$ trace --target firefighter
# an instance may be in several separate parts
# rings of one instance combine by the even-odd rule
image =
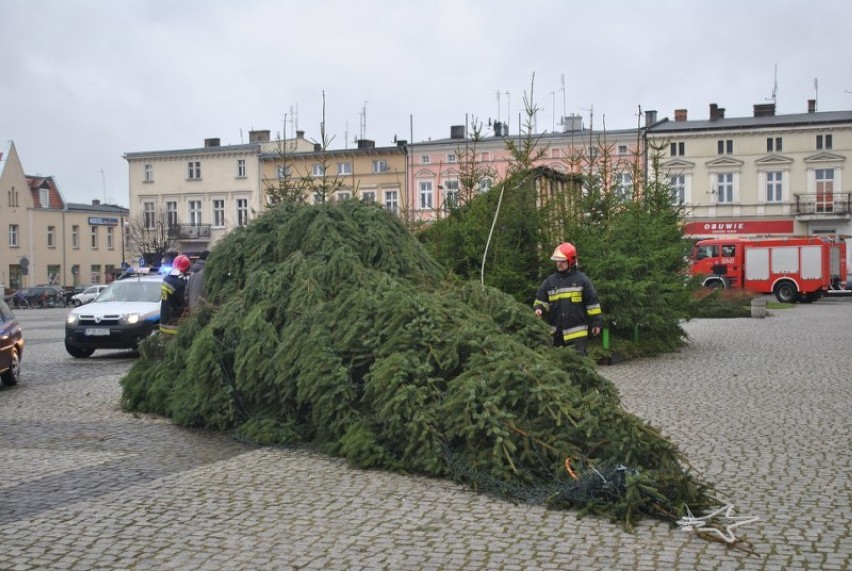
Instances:
[[[582,355],[586,355],[587,340],[590,333],[595,336],[600,334],[602,326],[602,315],[600,303],[595,289],[589,278],[577,268],[577,250],[571,243],[565,242],[556,247],[551,258],[556,264],[557,271],[546,278],[538,289],[533,307],[536,315],[546,320],[552,327],[555,346],[570,346]]]
[[[163,279],[161,290],[160,332],[169,335],[174,335],[177,331],[178,324],[186,309],[186,290],[188,277],[187,273],[192,263],[186,255],[179,255],[173,260],[171,272]]]

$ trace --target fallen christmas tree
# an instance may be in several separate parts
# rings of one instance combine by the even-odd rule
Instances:
[[[708,488],[684,468],[682,455],[656,429],[622,409],[615,386],[597,374],[590,362],[567,350],[550,347],[549,329],[525,306],[495,289],[443,280],[443,272],[397,219],[375,206],[352,202],[316,206],[282,205],[269,210],[247,227],[236,230],[216,245],[204,275],[211,304],[184,321],[175,339],[151,338],[140,347],[140,358],[122,381],[124,409],[165,415],[180,425],[220,429],[261,444],[313,443],[328,453],[344,457],[353,465],[452,478],[480,490],[517,500],[603,513],[631,525],[644,515],[675,519],[689,506],[693,511],[714,504]]]

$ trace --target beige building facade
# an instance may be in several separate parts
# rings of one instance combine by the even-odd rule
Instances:
[[[125,253],[124,226],[128,213],[127,208],[102,204],[96,200],[90,205],[66,203],[53,177],[26,176],[13,142],[9,142],[0,152],[0,227],[4,232],[5,247],[0,252],[0,281],[8,290],[44,284],[68,286],[110,282],[121,269]]]

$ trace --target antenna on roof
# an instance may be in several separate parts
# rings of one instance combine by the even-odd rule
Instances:
[[[366,135],[366,106],[368,102],[365,100],[362,107],[362,111],[360,114],[360,139],[365,139]]]
[[[774,67],[774,76],[773,87],[771,95],[771,98],[767,98],[767,101],[771,101],[774,106],[777,102],[778,83],[777,76],[777,62]]]

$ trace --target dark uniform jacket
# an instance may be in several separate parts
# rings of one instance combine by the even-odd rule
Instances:
[[[177,331],[177,326],[179,321],[183,315],[186,308],[186,297],[187,275],[176,275],[168,274],[163,280],[161,291],[160,326],[160,332],[166,334],[175,334]]]
[[[544,319],[552,326],[554,333],[561,332],[563,342],[567,344],[581,338],[586,338],[590,327],[602,327],[602,313],[600,303],[594,286],[585,274],[574,267],[566,271],[553,273],[544,280],[537,293],[533,308],[542,308]]]

